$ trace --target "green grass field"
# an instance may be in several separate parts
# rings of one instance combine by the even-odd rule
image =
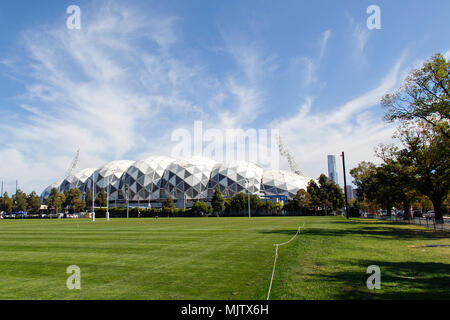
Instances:
[[[113,219],[108,222],[99,218],[95,223],[83,219],[75,220],[0,220],[0,299],[266,299],[274,258],[274,244],[289,240],[295,233],[299,225],[306,223],[297,239],[280,248],[271,299],[397,299],[450,298],[450,247],[424,247],[424,245],[450,244],[448,235],[412,225],[398,225],[376,220],[352,219],[348,221],[341,217],[257,217],[253,218],[207,218]],[[373,264],[381,266],[381,290],[370,291],[366,288],[367,267]],[[81,290],[68,290],[66,268],[70,265],[78,265],[81,269]]]

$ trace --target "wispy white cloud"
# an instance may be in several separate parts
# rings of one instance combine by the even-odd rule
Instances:
[[[320,59],[324,56],[328,41],[331,36],[332,32],[332,31],[330,28],[322,33],[320,41],[320,53],[319,57]]]
[[[324,109],[318,108],[313,109],[313,97],[307,97],[300,107],[296,115],[290,118],[274,120],[272,127],[280,128],[280,133],[293,152],[298,157],[298,161],[308,174],[314,176],[319,175],[326,165],[326,154],[337,154],[345,150],[349,158],[349,168],[364,160],[376,160],[373,154],[373,148],[383,141],[390,141],[394,130],[393,125],[384,123],[381,120],[379,105],[380,98],[387,92],[394,89],[400,82],[402,73],[401,67],[405,56],[401,56],[392,69],[380,82],[378,86],[338,107],[333,111],[318,111]],[[318,166],[318,161],[324,163]]]
[[[175,114],[180,118],[178,124],[188,120],[187,114],[194,118],[200,109],[185,92],[194,91],[194,86],[201,86],[203,77],[195,64],[174,58],[170,53],[171,45],[177,41],[175,26],[176,17],[160,16],[147,12],[145,16],[138,11],[128,7],[108,3],[87,19],[81,30],[67,30],[63,24],[60,28],[45,26],[26,31],[22,42],[29,58],[20,60],[20,64],[8,62],[8,66],[15,69],[16,74],[28,74],[28,85],[18,104],[22,110],[19,120],[14,112],[0,122],[0,137],[9,143],[0,147],[0,153],[13,155],[13,157],[2,156],[2,177],[8,181],[20,180],[28,182],[42,180],[39,184],[28,184],[27,188],[34,188],[39,191],[54,179],[63,175],[76,149],[82,149],[79,167],[98,166],[109,160],[120,158],[142,146],[151,145],[162,136],[159,132],[161,124],[154,120],[156,116],[170,117]],[[51,169],[43,170],[44,165]],[[178,125],[175,119],[172,125]]]
[[[346,11],[346,16],[350,26],[351,32],[351,39],[353,50],[352,54],[353,54],[354,59],[363,65],[366,63],[365,53],[370,34],[366,26],[360,23],[357,23],[353,17]]]

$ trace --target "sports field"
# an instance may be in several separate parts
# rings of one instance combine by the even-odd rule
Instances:
[[[448,235],[412,225],[398,225],[376,220],[358,219],[347,220],[341,217],[249,217],[243,218],[205,218],[113,219],[108,222],[99,218],[95,223],[83,219],[25,220],[0,220],[0,299],[265,299],[272,271],[274,255],[274,244],[289,240],[301,224],[306,223],[299,236],[287,245],[280,248],[271,299],[380,299],[431,298],[450,299],[450,241]],[[370,291],[366,288],[367,266],[376,264],[381,268],[381,290]],[[81,290],[68,290],[66,269],[71,264],[81,268]],[[425,245],[448,245],[439,247],[425,247]]]

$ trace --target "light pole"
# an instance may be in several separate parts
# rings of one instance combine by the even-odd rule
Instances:
[[[92,215],[91,219],[94,223],[95,219],[95,173],[93,174],[92,185]]]
[[[105,215],[106,221],[109,221],[109,196],[111,180],[111,176],[110,175],[108,179],[107,194],[107,204],[106,217]]]
[[[344,187],[345,200],[346,214],[346,218],[349,219],[348,199],[347,194],[346,174],[345,165],[345,159],[344,152],[342,152],[342,157],[343,169]]]
[[[127,185],[125,185],[126,196],[127,206],[127,220],[129,217],[129,186]]]
[[[246,180],[246,185],[248,196],[248,214],[249,218],[251,217],[250,212],[250,192],[249,188],[250,184],[248,179],[246,177],[245,182]]]

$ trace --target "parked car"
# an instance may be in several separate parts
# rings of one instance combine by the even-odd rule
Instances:
[[[396,212],[396,216],[398,217],[402,217],[403,215],[403,210],[399,210]]]
[[[381,216],[387,216],[387,210],[381,210]]]
[[[433,210],[429,210],[425,215],[425,217],[430,219],[435,218],[435,212]]]

